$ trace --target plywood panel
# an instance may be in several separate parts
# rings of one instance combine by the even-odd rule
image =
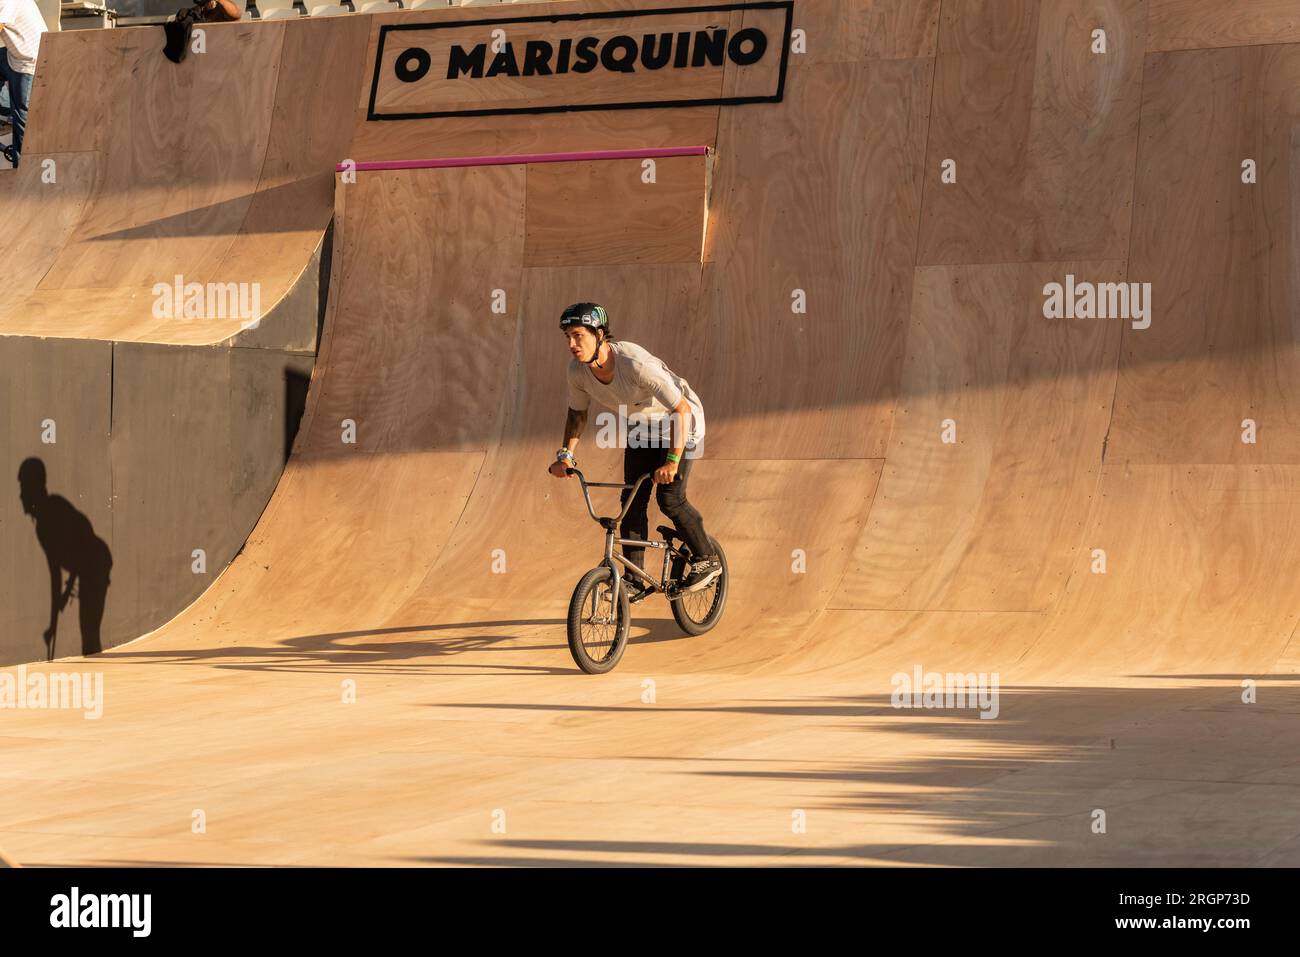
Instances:
[[[805,65],[875,59],[908,59],[935,56],[941,0],[864,0],[854,3],[843,3],[838,0],[801,0],[795,4],[794,28],[805,32],[807,44],[806,53],[793,55],[791,68],[798,69]]]
[[[1144,37],[1143,0],[1101,5],[1091,0],[1055,0],[1017,3],[962,3],[945,12],[935,79],[934,111],[925,166],[926,187],[918,262],[926,264],[1022,262],[1069,259],[1121,259],[1127,256]],[[1107,32],[1107,53],[1093,54],[1091,32],[1099,26]],[[942,181],[947,161],[955,162],[955,182]]]
[[[1300,622],[1300,599],[1293,588],[1278,583],[1293,581],[1300,570],[1300,474],[1294,466],[1183,466],[1129,465],[1111,459],[1103,476],[1101,496],[1059,614],[1032,654],[1040,672],[1067,675],[1098,673],[1134,675],[1219,674],[1250,676],[1271,671]],[[1105,574],[1097,574],[1093,548],[1105,550]]]
[[[111,74],[119,85],[132,81],[131,94],[118,104],[104,147],[104,181],[75,234],[42,281],[45,290],[150,284],[169,280],[175,273],[197,276],[205,264],[222,255],[238,233],[260,173],[270,127],[283,27],[266,30],[253,21],[206,32],[209,54],[189,56],[179,68],[158,54],[156,43],[136,43],[121,70]],[[239,91],[231,90],[229,63],[237,47],[271,66],[267,75],[240,78]],[[212,93],[221,87],[232,109],[237,98],[242,135],[233,138],[211,112]]]
[[[160,55],[155,34],[136,29],[99,40],[73,33],[52,35],[43,43],[52,67],[66,68],[60,83],[40,83],[41,106],[36,100],[22,174],[7,183],[7,207],[41,209],[45,220],[10,240],[17,248],[6,259],[33,263],[3,285],[0,327],[11,333],[191,344],[227,341],[241,332],[240,322],[177,322],[154,318],[152,289],[157,282],[244,283],[257,288],[263,314],[271,312],[299,282],[321,240],[332,211],[333,166],[347,154],[355,116],[336,105],[351,98],[368,34],[363,20],[351,25],[322,21],[301,24],[286,44],[285,23],[209,24],[205,31],[206,51],[176,66]],[[261,64],[255,71],[237,67],[247,57]],[[47,160],[54,160],[55,183],[46,182]],[[102,124],[85,124],[85,115],[102,116]]]
[[[114,637],[135,637],[177,614],[212,584],[243,546],[269,499],[284,467],[287,407],[286,370],[301,378],[310,373],[310,359],[260,350],[197,349],[132,343],[114,347],[114,430],[111,442],[113,509],[111,542],[115,553],[115,581],[112,629]],[[203,550],[203,566],[196,569],[194,550]]]
[[[392,161],[447,157],[468,157],[575,151],[716,145],[720,106],[705,106],[667,111],[623,111],[592,114],[592,120],[580,130],[566,124],[539,123],[536,117],[511,115],[397,122],[371,122],[359,125],[352,142],[352,158],[358,162]]]
[[[1114,451],[1128,461],[1153,463],[1300,464],[1300,396],[1293,385],[1300,374],[1300,141],[1295,129],[1300,112],[1300,47],[1290,45],[1154,55],[1148,59],[1130,281],[1150,284],[1150,328],[1126,330],[1113,433]],[[1243,421],[1256,424],[1257,442],[1243,442]],[[1254,162],[1256,183],[1244,183],[1246,161]]]
[[[0,341],[0,416],[0,467],[3,471],[3,493],[0,497],[0,576],[5,596],[0,605],[0,661],[7,663],[43,660],[47,651],[41,637],[50,624],[51,588],[46,552],[40,544],[33,518],[23,512],[17,478],[22,461],[37,457],[44,466],[47,494],[58,497],[42,521],[58,555],[70,562],[94,545],[93,538],[112,539],[112,480],[109,465],[109,439],[112,383],[112,352],[110,344],[93,342],[53,343],[34,339],[7,337]],[[63,657],[83,651],[76,599],[59,615],[56,653]],[[113,616],[115,595],[110,584],[106,615]],[[112,621],[102,622],[101,644]]]
[[[520,276],[524,237],[524,168],[493,167],[475,169],[415,170],[386,174],[362,173],[355,184],[341,186],[347,206],[338,263],[340,291],[328,347],[330,366],[338,371],[324,385],[307,449],[326,454],[432,448],[483,449],[496,429],[508,371],[511,318],[521,297]],[[357,423],[355,448],[342,444],[342,421]]]
[[[920,162],[929,96],[929,65],[921,60],[814,66],[793,75],[783,110],[728,114],[725,143],[716,165],[704,282],[706,290],[694,338],[704,343],[704,394],[714,394],[713,409],[731,424],[714,442],[712,455],[728,458],[875,457],[883,455],[898,377],[920,198]],[[863,103],[857,112],[821,110],[825,102]],[[776,167],[786,171],[777,178],[767,173]]]
[[[350,101],[356,76],[362,71],[368,32],[342,18],[315,18],[285,34],[270,131],[258,187],[241,227],[240,237],[212,270],[220,281],[257,281],[262,285],[261,306],[268,315],[301,280],[310,286],[312,275],[303,276],[333,215],[334,166],[347,157],[356,116],[343,107]],[[265,334],[258,341],[267,345],[287,346],[293,338],[267,341]],[[311,109],[312,104],[329,105],[324,109]],[[248,335],[239,340],[247,345]]]
[[[349,639],[379,625],[386,613],[415,588],[438,555],[474,483],[482,456],[472,452],[426,452],[395,455],[359,455],[354,459],[295,458],[238,560],[205,595],[170,625],[148,652],[162,654],[216,639],[220,646],[279,643],[277,655],[287,667],[312,658],[311,648],[336,642],[345,656]],[[315,520],[322,512],[337,517],[327,523]],[[354,614],[362,608],[370,610],[364,617]]]
[[[702,253],[706,181],[704,157],[678,157],[642,161],[634,159],[593,163],[558,163],[527,167],[527,199],[524,261],[527,266],[545,266],[634,263],[699,263]],[[647,163],[653,164],[653,182],[648,182]]]
[[[1023,59],[1024,50],[1035,43],[1040,19],[1044,12],[1042,0],[953,0],[942,4],[939,37],[939,55],[963,54],[972,55],[996,53],[1021,54],[1017,59]]]
[[[231,416],[222,412],[231,390],[229,353],[225,350],[202,350],[125,343],[114,350],[113,541],[115,548],[114,610],[132,636],[148,630],[157,623],[159,595],[166,595],[174,601],[163,619],[170,618],[211,584],[225,562],[238,551],[252,523],[237,522],[231,512]],[[194,549],[202,550],[207,570],[197,575],[192,568]],[[185,497],[174,494],[178,481],[189,490]],[[267,496],[277,475],[263,485]]]
[[[1300,10],[1292,0],[1148,0],[1149,8],[1150,50],[1157,51],[1264,44],[1289,43],[1300,41]]]
[[[43,158],[53,164],[49,167],[36,163],[24,164],[0,180],[6,219],[14,237],[22,240],[7,243],[5,260],[10,264],[3,277],[4,301],[0,303],[0,335],[25,330],[26,312],[23,307],[25,299],[37,286],[75,230],[88,201],[97,188],[100,171],[95,155],[87,152],[50,154]],[[65,319],[64,326],[73,325],[73,320]]]
[[[1045,319],[1042,287],[1074,272],[1095,282],[1122,280],[1123,271],[1114,264],[1063,263],[1028,266],[938,267],[918,270],[900,402],[876,504],[834,601],[836,607],[960,611],[1046,611],[1058,600],[1075,562],[1096,487],[1110,415],[1120,331],[1116,321]]]
[[[119,92],[127,59],[138,47],[143,31],[103,32],[67,31],[41,38],[40,69],[34,78],[24,148],[31,154],[51,155],[64,152],[101,150],[112,131],[112,123],[78,122],[79,117],[106,117],[114,115],[114,108],[123,105],[114,95]]]

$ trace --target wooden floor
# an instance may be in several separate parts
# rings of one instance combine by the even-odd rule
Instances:
[[[491,865],[749,864],[1258,866],[1300,864],[1300,761],[1293,744],[1300,703],[1300,201],[1300,53],[1292,4],[1192,0],[870,1],[857,16],[832,0],[799,0],[811,53],[793,58],[784,103],[761,107],[642,111],[631,120],[561,117],[518,149],[708,143],[717,157],[660,160],[656,186],[643,186],[639,162],[365,173],[337,187],[329,313],[303,427],[277,492],[242,554],[201,600],[160,631],[96,657],[31,668],[104,674],[104,716],[33,710],[4,712],[0,844],[22,864]],[[565,303],[591,298],[608,306],[616,334],[663,356],[703,397],[709,434],[690,494],[729,555],[734,586],[724,623],[703,638],[682,637],[661,601],[640,605],[631,645],[613,675],[584,677],[568,657],[563,619],[572,584],[599,557],[600,539],[575,486],[544,474],[563,425],[565,349],[555,323]],[[1151,283],[1151,321],[1043,318],[1044,288],[1072,276],[1082,283]],[[492,151],[509,126],[421,142],[417,124],[359,124],[350,145],[358,160]],[[999,682],[995,719],[968,708],[895,708],[896,675],[977,674]],[[616,477],[620,454],[586,438],[578,456],[589,475]],[[1107,31],[1108,53],[1090,52],[1097,24]],[[1242,183],[1243,160],[1255,160],[1258,182]]]

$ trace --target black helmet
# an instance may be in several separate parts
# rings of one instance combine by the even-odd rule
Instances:
[[[571,304],[563,312],[560,319],[560,329],[567,329],[574,326],[585,326],[593,331],[602,330],[609,336],[609,317],[604,307],[598,304],[589,302]]]

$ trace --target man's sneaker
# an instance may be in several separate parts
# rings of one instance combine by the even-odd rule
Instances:
[[[623,581],[623,587],[626,591],[628,597],[629,603],[634,604],[644,599],[651,590],[642,583],[638,581],[632,581],[625,578]]]
[[[708,558],[701,559],[693,563],[689,574],[679,585],[680,591],[689,592],[700,590],[706,587],[722,573],[722,566],[716,555]]]

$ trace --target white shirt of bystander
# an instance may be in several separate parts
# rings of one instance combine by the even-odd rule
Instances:
[[[41,34],[47,31],[45,22],[34,0],[0,0],[0,34],[4,41],[4,49],[10,67],[15,73],[34,75]]]

